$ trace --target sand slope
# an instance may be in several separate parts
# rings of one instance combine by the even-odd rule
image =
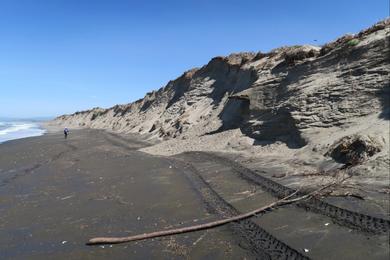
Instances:
[[[149,93],[142,99],[126,105],[118,105],[108,109],[97,108],[59,117],[50,123],[57,126],[98,128],[123,133],[139,133],[151,140],[161,140],[158,144],[142,150],[149,153],[167,155],[196,150],[229,152],[238,154],[236,159],[252,167],[279,168],[280,174],[276,177],[296,186],[317,184],[334,177],[334,171],[344,165],[351,166],[347,171],[354,177],[348,181],[355,189],[340,190],[336,195],[357,195],[385,202],[390,190],[388,186],[389,152],[389,86],[390,64],[389,56],[390,20],[386,19],[355,35],[346,35],[321,47],[305,45],[278,48],[268,53],[240,53],[214,58],[205,66],[188,71],[159,90]]]

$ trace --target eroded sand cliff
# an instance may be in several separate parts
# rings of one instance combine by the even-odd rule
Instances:
[[[308,186],[320,183],[327,178],[334,178],[336,169],[346,168],[353,177],[347,182],[355,188],[339,189],[337,195],[375,196],[388,196],[389,143],[390,53],[390,20],[386,19],[355,35],[347,35],[321,47],[307,45],[278,48],[268,53],[240,53],[222,57],[215,57],[205,66],[188,71],[159,90],[149,93],[142,99],[126,105],[118,105],[108,109],[97,108],[56,118],[51,124],[60,126],[97,128],[124,133],[138,133],[151,140],[161,140],[157,144],[143,149],[147,153],[171,155],[187,151],[206,151],[231,152],[236,159],[254,168],[268,169],[274,178],[294,186]]]

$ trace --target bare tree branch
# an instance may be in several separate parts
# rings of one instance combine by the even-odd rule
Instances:
[[[137,235],[124,237],[98,237],[90,239],[86,244],[88,245],[111,244],[116,244],[129,242],[134,241],[166,236],[185,233],[202,230],[208,229],[227,224],[233,222],[242,220],[256,215],[260,213],[275,207],[293,203],[303,200],[318,194],[322,191],[332,186],[341,183],[339,182],[333,182],[325,186],[308,194],[291,199],[293,197],[298,193],[298,190],[287,196],[277,201],[252,211],[229,218],[219,220],[207,223],[186,227],[181,228],[158,231],[149,233],[145,233]],[[341,182],[345,180],[344,178]]]

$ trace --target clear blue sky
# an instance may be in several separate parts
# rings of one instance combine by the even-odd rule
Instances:
[[[127,103],[142,97],[148,91],[159,88],[180,75],[186,70],[206,64],[212,57],[242,51],[266,51],[282,45],[313,43],[324,43],[349,32],[357,32],[390,15],[388,0],[270,0],[266,1],[256,0],[176,0],[144,1],[97,0],[0,0],[0,116],[18,117],[53,116],[98,106],[108,107],[118,103]]]

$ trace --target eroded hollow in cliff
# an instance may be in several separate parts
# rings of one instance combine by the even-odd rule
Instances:
[[[222,122],[222,125],[217,130],[207,133],[209,135],[232,129],[240,128],[243,134],[255,139],[254,145],[265,145],[274,143],[279,141],[285,143],[290,148],[296,149],[304,146],[308,143],[302,136],[296,124],[289,111],[281,109],[275,111],[269,110],[263,110],[259,111],[251,109],[249,97],[245,95],[235,96],[230,97],[221,113],[219,114],[219,118]]]
[[[222,121],[222,125],[217,130],[207,133],[208,135],[213,134],[232,129],[240,128],[242,124],[246,121],[249,116],[250,112],[250,103],[249,99],[244,98],[238,99],[240,98],[229,98],[224,108],[218,117]]]
[[[254,145],[264,145],[271,144],[277,142],[282,142],[286,144],[289,148],[296,149],[300,148],[306,145],[307,141],[302,137],[299,129],[297,128],[295,120],[291,116],[290,112],[284,109],[279,109],[275,111],[271,110],[252,111],[250,120],[246,124],[241,127],[242,132],[248,136],[252,138],[256,139]]]

